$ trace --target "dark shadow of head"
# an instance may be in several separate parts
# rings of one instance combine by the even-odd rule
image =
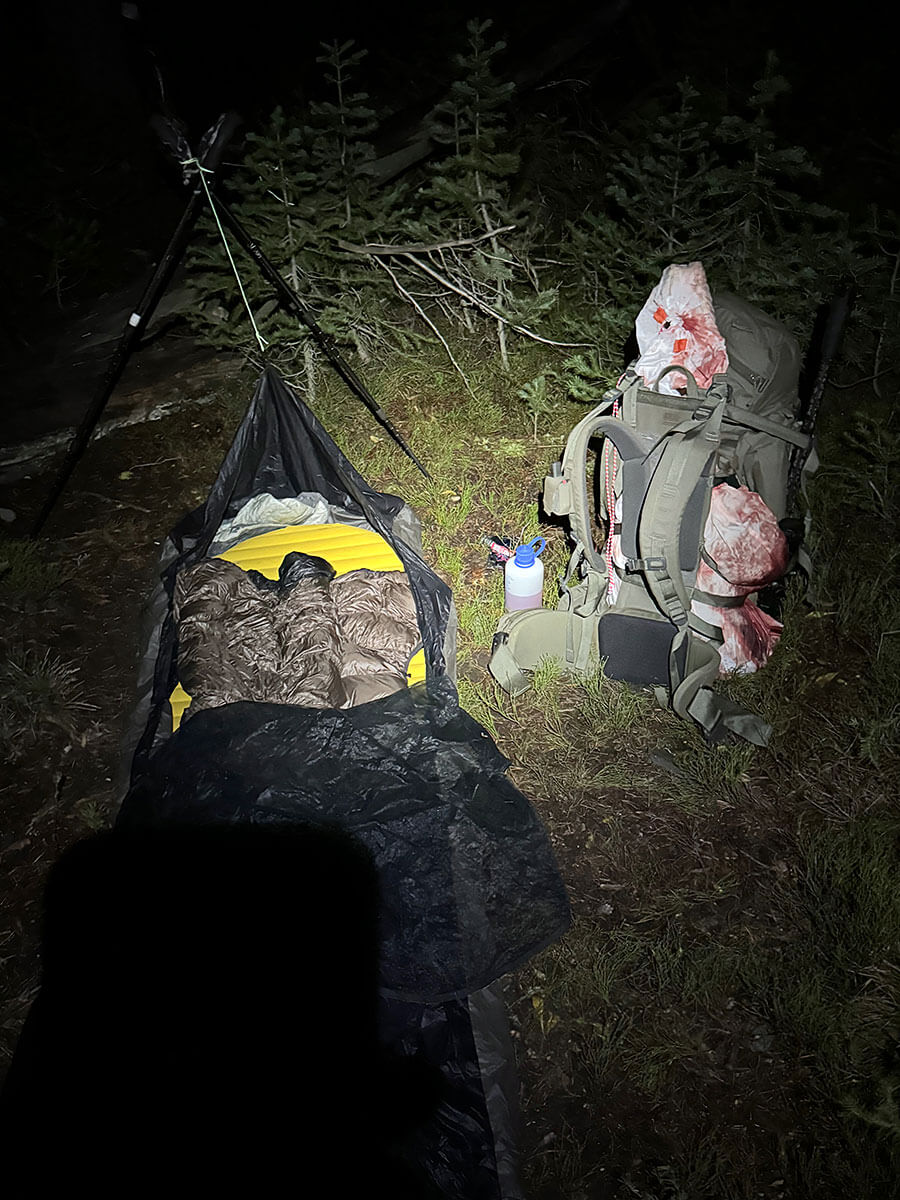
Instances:
[[[310,1157],[322,1162],[352,1144],[359,1165],[395,1135],[390,1114],[402,1125],[414,1119],[407,1099],[385,1117],[385,1083],[397,1091],[397,1066],[385,1063],[377,1042],[377,881],[367,851],[341,831],[245,827],[106,832],[75,845],[51,870],[45,897],[42,986],[19,1046],[4,1097],[4,1122],[76,1155],[96,1142],[149,1164],[193,1163],[225,1184],[236,1177],[240,1149],[253,1147],[260,1172],[288,1155],[302,1178]],[[433,1107],[434,1081],[417,1082],[423,1109]]]

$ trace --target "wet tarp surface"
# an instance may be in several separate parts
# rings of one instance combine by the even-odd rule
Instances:
[[[434,1002],[485,987],[566,931],[569,905],[546,835],[529,802],[504,775],[508,763],[479,725],[460,709],[434,703],[422,685],[369,704],[346,710],[319,710],[288,706],[240,703],[198,713],[158,751],[122,806],[120,828],[231,823],[266,825],[334,824],[353,834],[369,851],[379,872],[382,988],[399,997]]]
[[[265,830],[337,827],[366,849],[376,869],[380,1040],[406,1064],[439,1071],[442,1093],[437,1109],[414,1131],[400,1158],[428,1185],[422,1195],[479,1200],[522,1200],[516,1176],[516,1092],[514,1060],[497,980],[566,931],[569,905],[546,833],[528,801],[505,776],[508,764],[484,729],[460,709],[455,686],[455,611],[450,590],[423,560],[417,519],[402,499],[372,490],[309,410],[274,370],[266,370],[204,506],[173,530],[163,547],[161,583],[150,604],[148,645],[139,682],[140,702],[132,728],[130,785],[118,819],[121,832],[211,826]],[[426,659],[426,683],[355,708],[333,709],[241,702],[198,712],[171,735],[167,701],[177,679],[177,637],[171,604],[178,573],[206,557],[222,522],[233,518],[249,500],[266,493],[281,499],[316,491],[349,521],[364,522],[385,538],[405,565]],[[311,978],[327,1011],[334,978]],[[342,885],[336,878],[320,899],[327,910]],[[347,1128],[347,1144],[355,1143],[356,1130]]]

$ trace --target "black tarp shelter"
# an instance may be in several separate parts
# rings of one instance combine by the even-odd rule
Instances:
[[[270,368],[263,375],[205,503],[171,532],[162,551],[160,585],[149,606],[149,626],[130,756],[130,778],[116,830],[130,854],[144,836],[158,858],[115,877],[147,898],[142,919],[152,929],[155,894],[171,928],[179,924],[163,876],[184,882],[185,853],[158,838],[220,836],[224,830],[288,835],[316,829],[349,840],[375,866],[378,955],[374,1009],[380,1047],[397,1070],[422,1070],[423,1095],[436,1085],[436,1100],[403,1123],[405,1133],[393,1150],[428,1195],[476,1200],[510,1200],[521,1195],[515,1172],[515,1067],[498,980],[566,931],[569,919],[567,898],[545,833],[530,804],[505,776],[508,765],[485,730],[460,709],[455,688],[455,611],[450,591],[423,560],[417,519],[402,499],[371,489],[295,392]],[[205,557],[222,523],[263,492],[283,499],[311,492],[321,494],[340,520],[365,523],[385,538],[402,561],[411,585],[426,658],[426,681],[381,700],[341,710],[241,703],[199,712],[172,734],[168,700],[177,679],[177,639],[170,603],[177,572]],[[347,1073],[346,1050],[368,1018],[364,983],[359,993],[357,1019],[347,1001],[347,956],[356,953],[354,906],[370,904],[365,888],[335,867],[334,878],[315,864],[300,900],[288,887],[284,905],[296,904],[296,937],[285,933],[284,953],[304,963],[298,945],[315,944],[305,992],[306,1047],[319,1061],[334,1046],[334,1074]],[[351,1148],[359,1143],[359,1121],[337,1105],[327,1144]],[[239,988],[248,1023],[291,1018],[261,995],[255,1002],[245,982]],[[188,892],[190,906],[203,908],[222,886],[221,858],[215,856],[210,887]],[[323,969],[324,929],[334,927],[333,970]],[[341,1156],[328,1167],[336,1174],[328,1194],[340,1195]],[[263,869],[261,886],[246,893],[253,904],[271,885]],[[384,1104],[416,1092],[387,1087]],[[276,926],[291,930],[293,917],[279,910]],[[275,1097],[256,1096],[252,1103],[279,1106]],[[154,882],[139,890],[133,880],[146,876]],[[224,908],[236,912],[230,891]]]

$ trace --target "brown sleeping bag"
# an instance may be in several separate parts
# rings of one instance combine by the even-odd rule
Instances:
[[[331,588],[342,637],[341,675],[346,695],[345,706],[349,707],[388,695],[406,686],[409,661],[420,644],[420,637],[413,598],[406,574],[400,571],[378,572],[363,568],[349,572],[333,580]]]
[[[180,682],[193,700],[187,714],[241,700],[319,707],[345,707],[386,696],[406,686],[407,666],[420,641],[412,594],[405,573],[357,570],[335,579],[333,568],[323,559],[296,552],[285,556],[276,582],[221,559],[206,559],[177,576],[174,598],[174,614],[178,630],[178,666]]]

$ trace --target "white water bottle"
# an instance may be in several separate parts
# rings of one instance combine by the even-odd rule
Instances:
[[[537,538],[531,542],[518,547],[513,556],[505,563],[505,607],[510,611],[538,608],[542,607],[544,568],[538,557],[546,546],[545,538]]]

